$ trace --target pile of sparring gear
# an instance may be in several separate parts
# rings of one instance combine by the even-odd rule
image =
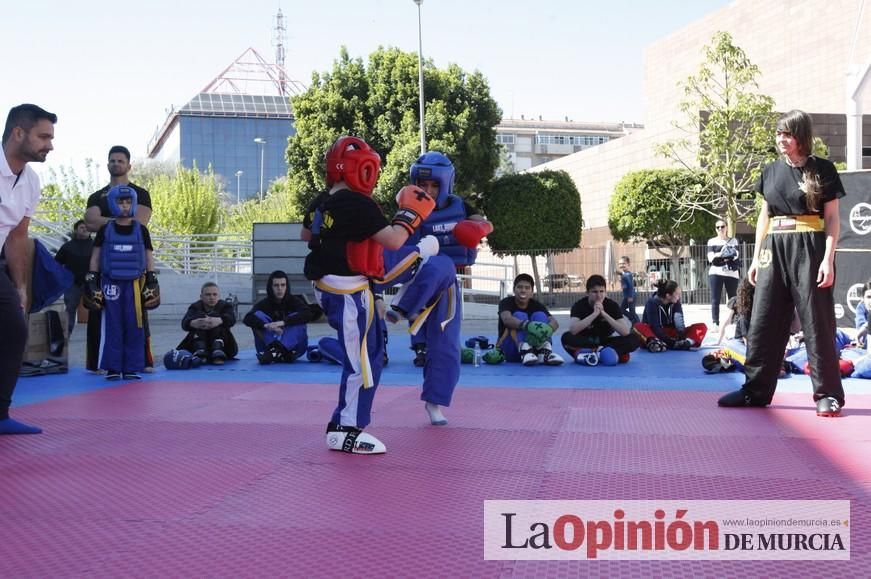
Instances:
[[[184,370],[197,368],[204,363],[203,358],[196,356],[190,351],[181,349],[172,349],[164,355],[164,365],[167,370]]]
[[[489,341],[486,336],[476,336],[465,340],[465,347],[461,349],[461,363],[466,364],[474,364],[475,356],[475,349],[476,345],[482,353],[481,360],[485,363],[493,365],[497,365],[505,362],[505,357],[502,351]]]

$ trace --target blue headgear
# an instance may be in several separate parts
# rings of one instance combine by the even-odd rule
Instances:
[[[137,206],[137,193],[132,187],[124,185],[118,185],[111,188],[108,192],[107,199],[109,211],[112,217],[118,217],[122,214],[117,202],[121,199],[131,198],[132,202],[131,208],[129,216],[134,217]]]
[[[440,207],[444,205],[448,196],[452,194],[455,176],[455,170],[453,165],[446,155],[440,152],[434,151],[430,151],[420,156],[415,163],[411,166],[410,175],[410,180],[411,184],[417,184],[419,180],[433,180],[439,182],[439,194],[436,200],[436,206]]]

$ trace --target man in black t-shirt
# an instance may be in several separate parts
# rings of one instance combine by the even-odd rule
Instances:
[[[73,227],[73,238],[61,246],[55,256],[55,260],[62,265],[73,274],[73,284],[64,292],[64,299],[68,317],[68,335],[72,334],[76,322],[78,307],[81,301],[85,276],[89,270],[90,259],[93,246],[93,241],[83,220],[78,220]]]
[[[606,296],[606,280],[600,275],[591,275],[586,282],[587,295],[576,302],[570,310],[571,322],[568,330],[561,337],[562,343],[568,354],[579,364],[591,365],[595,364],[612,365],[628,362],[630,353],[638,348],[640,343],[636,335],[632,332],[630,323],[624,316],[620,305]],[[588,354],[595,354],[592,358]]]
[[[370,434],[362,431],[370,422],[372,405],[382,369],[384,342],[374,318],[376,314],[370,279],[384,277],[383,249],[399,249],[432,211],[436,202],[417,186],[405,186],[396,197],[400,209],[389,223],[371,196],[380,173],[380,156],[364,141],[356,137],[344,136],[337,139],[326,154],[326,180],[329,190],[316,198],[306,210],[301,237],[309,243],[310,252],[305,261],[304,274],[315,282],[316,296],[331,326],[338,331],[338,341],[344,352],[338,404],[327,427],[326,441],[329,449],[357,454],[378,454],[386,452],[386,445]]]
[[[129,150],[123,146],[117,145],[110,148],[108,156],[107,168],[110,175],[110,183],[89,196],[84,221],[89,231],[96,232],[112,219],[107,197],[109,190],[116,185],[125,185],[135,189],[137,196],[137,207],[135,220],[147,227],[152,215],[152,206],[149,191],[130,182],[128,177],[131,167]],[[87,327],[86,368],[91,371],[99,372],[99,350],[101,338],[101,312],[99,310],[89,312]],[[145,372],[152,372],[154,364],[150,346],[150,333],[147,320],[147,314],[143,311],[143,322],[146,336],[145,345]]]
[[[526,273],[517,275],[513,284],[514,295],[505,298],[499,303],[498,339],[497,344],[509,362],[520,362],[527,366],[532,366],[541,363],[548,365],[560,365],[565,361],[558,354],[554,353],[549,339],[533,347],[529,342],[528,329],[530,324],[540,324],[549,326],[549,335],[560,327],[557,321],[542,303],[532,298],[534,290],[534,279]]]

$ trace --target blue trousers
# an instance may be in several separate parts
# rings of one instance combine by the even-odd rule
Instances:
[[[338,340],[343,352],[342,358],[343,364],[338,403],[330,421],[340,425],[364,428],[371,422],[371,409],[383,366],[383,339],[375,322],[376,315],[373,294],[366,285],[354,291],[332,288],[319,281],[317,285],[316,296],[327,317],[328,322],[338,333]]]
[[[282,333],[280,335],[267,329],[262,329],[262,339],[256,330],[254,333],[256,353],[263,353],[268,345],[276,341],[280,343],[288,350],[294,350],[299,354],[305,353],[308,346],[307,328],[306,324],[298,324],[300,325],[285,326]],[[253,314],[265,323],[270,323],[274,321],[270,316],[260,310]]]
[[[498,345],[505,356],[507,362],[520,362],[520,344],[526,341],[526,332],[521,330],[506,329],[499,338]],[[543,312],[538,311],[533,313],[531,317],[523,312],[514,312],[512,316],[521,321],[534,321],[547,323],[548,319],[547,315]]]
[[[394,299],[391,305],[399,308],[411,318],[409,332],[425,341],[427,348],[426,362],[423,371],[424,376],[421,399],[434,404],[449,406],[460,375],[460,339],[462,315],[462,307],[454,263],[448,256],[436,255],[419,264],[416,272],[406,272],[394,278],[404,282],[403,287]],[[395,263],[401,263],[418,250],[415,246],[407,246],[393,252],[385,252],[385,265],[389,273]]]
[[[145,342],[146,338],[141,307],[138,303],[139,285],[138,280],[115,280],[104,277],[102,281],[102,289],[104,296],[100,349],[100,369],[124,372],[142,372],[145,367]]]

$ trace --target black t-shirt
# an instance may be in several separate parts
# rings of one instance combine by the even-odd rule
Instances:
[[[615,330],[607,321],[599,315],[591,324],[579,334],[586,336],[595,336],[601,341],[613,334]],[[577,301],[572,307],[570,313],[570,317],[580,319],[584,319],[593,313],[593,308],[587,296]],[[620,319],[624,317],[620,307],[616,302],[606,297],[603,302],[604,311],[615,320]]]
[[[107,196],[109,189],[112,187],[108,185],[90,195],[87,201],[87,207],[99,206],[102,217],[110,217],[112,216],[109,210]],[[132,183],[128,185],[135,190],[137,195],[137,204],[152,209],[150,194],[147,190]]]
[[[94,242],[94,246],[100,247],[104,244],[106,235],[105,231],[107,226],[114,226],[119,234],[128,235],[133,232],[134,223],[127,225],[121,225],[114,221],[111,221],[100,228],[97,233]],[[150,234],[146,226],[140,224],[144,246],[148,250],[153,251],[153,248]]]
[[[66,267],[73,275],[75,284],[80,285],[84,283],[85,276],[89,270],[90,259],[94,243],[89,236],[87,239],[73,239],[62,245],[55,256],[55,260]]]
[[[501,318],[501,313],[505,311],[512,313],[521,312],[525,313],[530,319],[533,313],[538,312],[544,312],[546,316],[551,317],[549,310],[540,302],[534,299],[530,299],[527,304],[526,308],[522,308],[516,301],[514,296],[509,296],[500,301],[498,311],[499,315],[498,328],[498,336],[502,337],[505,327]]]
[[[769,207],[769,216],[799,215],[814,214],[823,215],[823,207],[826,202],[843,197],[845,192],[836,168],[830,161],[813,156],[810,156],[803,168],[792,167],[780,160],[765,166],[761,175],[755,186],[755,191],[762,194]],[[800,188],[804,173],[809,170],[818,172],[823,186],[818,211],[814,213],[808,209],[806,203],[806,195]]]
[[[388,221],[377,204],[371,197],[345,189],[338,191],[331,195],[325,192],[317,196],[307,208],[303,223],[305,228],[312,229],[316,210],[320,208],[322,216],[322,223],[320,231],[309,243],[310,252],[305,261],[305,274],[308,279],[315,280],[331,274],[344,276],[359,275],[348,267],[346,249],[349,241],[362,241],[371,237],[389,225]]]

